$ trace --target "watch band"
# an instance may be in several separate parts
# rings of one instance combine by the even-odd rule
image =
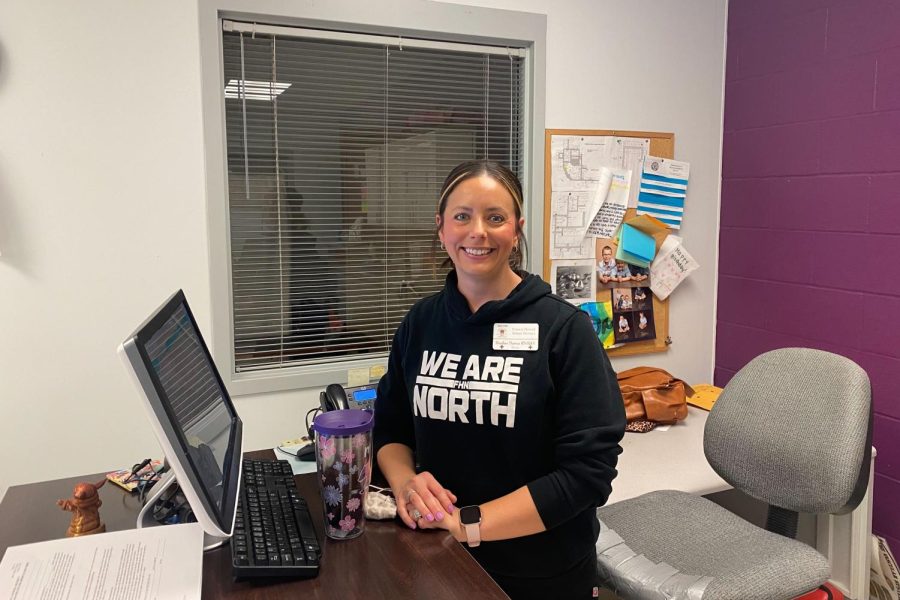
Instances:
[[[476,547],[480,545],[480,523],[476,523],[472,524],[464,524],[467,540],[466,544],[470,547]]]
[[[475,547],[479,546],[481,542],[480,531],[480,525],[482,520],[480,507],[476,505],[461,508],[459,513],[460,517],[460,522],[463,526],[466,534],[466,542],[469,547]]]

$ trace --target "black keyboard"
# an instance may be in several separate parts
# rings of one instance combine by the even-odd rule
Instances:
[[[241,492],[231,544],[233,575],[241,578],[264,577],[315,577],[319,571],[321,552],[307,504],[296,489],[290,464],[282,460],[245,460],[243,464]]]

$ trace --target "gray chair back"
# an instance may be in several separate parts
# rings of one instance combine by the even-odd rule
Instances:
[[[772,505],[794,511],[813,513],[837,513],[851,511],[863,497],[869,477],[872,421],[870,382],[864,370],[847,358],[819,350],[800,348],[785,348],[765,353],[755,358],[737,373],[727,385],[709,415],[704,432],[704,452],[712,468],[732,486]]]

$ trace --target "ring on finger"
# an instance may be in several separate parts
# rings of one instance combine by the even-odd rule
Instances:
[[[407,491],[406,495],[406,499],[408,503],[411,502],[411,495],[418,492],[414,489],[411,489]]]
[[[417,521],[423,517],[418,509],[413,509],[411,512],[411,517],[415,520]]]

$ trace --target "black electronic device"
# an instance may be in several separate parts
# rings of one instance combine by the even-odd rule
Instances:
[[[231,535],[240,483],[240,466],[242,455],[242,424],[209,353],[183,292],[179,290],[152,314],[119,348],[120,355],[128,366],[142,397],[155,433],[171,469],[154,487],[154,493],[139,516],[138,527],[156,525],[151,509],[169,487],[177,483],[205,534],[205,547],[223,544]]]
[[[343,410],[349,408],[348,403],[347,395],[343,387],[339,384],[329,384],[324,391],[320,393],[320,405],[323,412],[327,412],[333,410]]]
[[[350,408],[357,409],[374,410],[374,405],[377,392],[377,384],[371,384],[345,388],[339,384],[329,384],[323,392],[320,392],[320,407],[323,412],[327,412],[333,410],[340,410]]]
[[[300,461],[312,461],[316,460],[316,454],[315,447],[314,443],[309,443],[297,449],[296,456]]]
[[[377,384],[370,384],[361,386],[347,388],[346,392],[348,399],[348,404],[350,408],[369,410],[373,410],[377,392]]]
[[[296,488],[291,467],[287,461],[245,460],[243,464],[243,485],[231,544],[233,573],[237,577],[311,577],[318,574],[321,551],[306,501],[299,494]]]
[[[281,510],[282,520],[275,517],[267,521],[277,530],[288,528],[288,522],[309,521],[308,509],[294,488],[289,465],[285,474],[283,461],[254,461],[253,481],[247,481],[248,471],[242,468],[242,423],[204,342],[183,292],[179,290],[152,314],[118,349],[130,371],[145,403],[151,423],[171,469],[153,488],[154,496],[149,499],[138,517],[138,527],[158,525],[152,511],[159,508],[158,500],[173,496],[176,484],[187,503],[181,501],[179,511],[187,505],[204,530],[204,545],[207,550],[222,544],[238,532],[239,499],[248,495],[247,487],[254,487],[256,494],[270,483],[278,488],[265,495],[290,498],[291,511]],[[280,558],[269,560],[270,545],[263,540],[267,562],[233,563],[235,573],[242,575],[310,577],[318,573],[318,553],[313,560],[305,544],[313,545],[307,529],[302,554],[295,553],[289,538],[274,547]],[[248,548],[253,549],[258,545],[252,531]],[[277,480],[270,480],[265,471],[277,471]],[[268,568],[273,564],[282,565],[274,572]]]

